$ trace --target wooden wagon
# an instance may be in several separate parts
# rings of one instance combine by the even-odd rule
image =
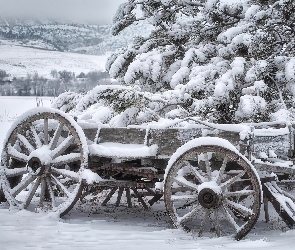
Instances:
[[[0,201],[21,209],[33,208],[65,215],[77,201],[87,194],[104,190],[109,190],[101,205],[106,205],[116,194],[115,205],[119,206],[123,193],[127,198],[127,206],[132,207],[132,197],[137,198],[145,209],[163,199],[173,225],[195,233],[201,236],[212,236],[233,235],[238,240],[244,237],[251,229],[259,217],[262,201],[268,221],[268,201],[272,203],[277,212],[291,228],[295,222],[295,199],[289,191],[293,181],[292,176],[295,171],[293,163],[294,145],[293,124],[279,124],[271,123],[232,125],[216,125],[190,118],[168,124],[151,124],[147,126],[132,126],[124,128],[112,128],[105,125],[77,121],[69,115],[55,109],[36,108],[22,115],[12,126],[5,140],[1,159],[0,178],[1,184]]]

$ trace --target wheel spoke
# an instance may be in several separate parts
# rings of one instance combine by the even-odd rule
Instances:
[[[132,189],[137,198],[146,210],[147,209],[149,208],[145,201],[144,201],[142,197],[139,193],[135,187],[130,188]]]
[[[123,192],[124,188],[123,187],[119,187],[119,189],[116,202],[115,206],[118,207],[120,204]]]
[[[208,154],[206,151],[204,154],[206,168],[206,172],[208,177],[209,182],[210,181],[212,180],[212,176],[210,164],[208,156]]]
[[[53,172],[57,174],[61,175],[65,177],[67,177],[75,181],[79,181],[79,177],[78,173],[70,170],[62,169],[58,169],[53,167],[51,168],[52,172]]]
[[[190,212],[179,218],[178,219],[178,223],[181,224],[182,224],[193,217],[194,216],[202,209],[201,204],[200,206],[199,204],[195,206]]]
[[[58,138],[59,139],[63,128],[63,124],[61,123],[59,123],[57,130],[56,130],[52,139],[50,143],[50,150],[51,150],[55,149],[58,142]]]
[[[214,214],[215,226],[216,234],[219,238],[221,236],[220,231],[220,224],[218,216],[218,208],[217,208],[215,209],[214,210]]]
[[[41,181],[39,177],[37,179],[31,187],[25,199],[24,206],[24,208],[27,208],[29,205],[37,189],[40,184]]]
[[[32,126],[31,125],[31,130],[33,135],[36,146],[36,148],[38,148],[42,147],[42,144],[40,139],[37,133],[35,128]]]
[[[238,232],[240,228],[235,221],[228,211],[225,206],[222,206],[222,209],[224,214],[226,218],[235,229],[237,233]]]
[[[57,147],[52,151],[52,153],[51,157],[54,159],[60,155],[73,143],[74,139],[74,137],[70,135],[71,136],[69,136]]]
[[[186,163],[191,171],[201,184],[202,183],[205,181],[205,178],[200,174],[198,170],[194,167],[187,161],[186,162]]]
[[[22,191],[31,183],[36,179],[36,176],[33,176],[30,174],[24,178],[19,184],[14,187],[11,191],[12,196],[14,196],[14,197],[20,193]]]
[[[209,218],[210,209],[209,211],[209,209],[205,209],[205,213],[204,217],[201,222],[199,233],[199,237],[201,236],[204,230],[204,228]]]
[[[175,202],[176,201],[190,202],[197,201],[198,199],[197,195],[172,195],[171,198],[171,200]]]
[[[27,162],[28,160],[28,156],[18,151],[13,147],[10,144],[8,147],[8,155],[14,159],[18,160],[22,162]]]
[[[68,190],[56,177],[52,175],[52,177],[55,182],[62,190],[64,194],[68,197],[70,197],[71,194]]]
[[[44,144],[47,145],[48,145],[49,140],[48,129],[48,118],[44,118]]]
[[[56,202],[54,193],[52,185],[50,178],[51,177],[46,177],[46,182],[49,192],[52,204],[52,207],[56,207]]]
[[[29,151],[30,153],[35,150],[34,149],[34,148],[31,144],[23,135],[19,134],[18,133],[17,137],[22,143]]]
[[[174,180],[177,184],[181,186],[186,187],[195,191],[198,189],[198,186],[193,183],[192,183],[184,178],[183,176],[178,176],[174,178]]]
[[[227,192],[224,194],[222,195],[226,198],[231,197],[235,197],[248,196],[254,194],[254,190],[240,190],[242,191]]]
[[[51,161],[51,163],[58,166],[59,165],[65,164],[78,161],[81,159],[81,155],[78,153],[69,153],[69,154],[56,157],[55,159]]]
[[[110,192],[109,192],[104,200],[101,204],[102,206],[106,206],[106,205],[111,198],[114,194],[118,188],[117,186],[116,186],[112,188]]]
[[[28,173],[28,171],[27,167],[23,167],[21,168],[16,168],[12,169],[6,168],[5,171],[6,176],[9,178],[22,175]]]
[[[230,186],[235,182],[241,178],[245,173],[245,171],[243,171],[241,172],[224,183],[222,184],[221,185],[222,190],[224,190]]]
[[[41,178],[41,188],[40,199],[40,203],[39,201],[40,206],[43,206],[43,203],[45,199],[46,186],[46,182],[44,178]]]
[[[225,168],[227,164],[227,157],[225,157],[223,161],[223,163],[221,167],[217,178],[216,182],[219,186],[221,183],[222,179],[225,169]]]
[[[226,199],[225,200],[228,207],[232,207],[240,211],[241,212],[243,212],[249,215],[252,215],[253,214],[253,210],[246,207],[240,204],[230,200]]]
[[[126,194],[127,202],[129,208],[133,207],[132,206],[131,198],[130,193],[130,188],[126,188],[125,190]]]

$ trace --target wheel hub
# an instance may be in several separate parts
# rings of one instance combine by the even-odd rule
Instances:
[[[199,192],[198,197],[199,203],[205,208],[214,208],[219,206],[220,202],[220,194],[218,194],[211,189],[209,188],[204,188]]]
[[[32,157],[28,162],[28,167],[31,168],[31,174],[40,176],[49,171],[49,169],[50,165],[46,165],[42,164],[41,160],[37,157]]]
[[[50,167],[51,159],[52,161],[51,155],[51,151],[48,146],[49,145],[43,145],[43,146],[31,152],[29,156],[28,167],[30,167],[32,171],[32,174],[37,175],[43,175],[45,172],[46,171],[48,172]]]

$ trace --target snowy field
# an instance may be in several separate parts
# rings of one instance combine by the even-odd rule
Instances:
[[[1,130],[0,137],[0,149],[2,152],[2,144],[7,132],[10,127],[12,123],[18,116],[22,114],[29,109],[37,107],[37,105],[46,107],[50,107],[53,99],[53,97],[41,97],[43,98],[35,97],[29,97],[7,96],[0,96],[0,126]]]
[[[80,250],[89,249],[136,250],[134,249],[147,250],[200,249],[275,249],[294,249],[295,230],[289,230],[275,213],[271,213],[271,222],[266,224],[263,220],[264,216],[263,209],[258,222],[246,238],[238,242],[229,237],[223,237],[211,239],[207,238],[197,238],[178,229],[172,229],[168,217],[165,212],[165,208],[163,202],[154,205],[151,210],[145,211],[138,202],[134,201],[134,208],[128,208],[122,205],[117,209],[111,204],[103,208],[97,205],[101,200],[99,196],[95,202],[78,203],[70,213],[61,219],[42,213],[37,213],[26,211],[10,211],[3,206],[0,207],[0,250],[31,249],[75,249]],[[52,98],[42,98],[42,101],[33,97],[0,97],[0,139],[1,151],[4,137],[14,119],[28,109],[36,107],[38,103],[46,107],[50,106]]]
[[[77,75],[82,72],[87,73],[90,71],[94,71],[99,70],[104,71],[107,56],[103,56],[87,55],[74,53],[51,51],[21,46],[18,44],[10,41],[0,40],[0,68],[15,77],[26,77],[28,73],[33,75],[36,71],[40,76],[49,77],[51,70],[61,71],[65,70],[73,72]]]

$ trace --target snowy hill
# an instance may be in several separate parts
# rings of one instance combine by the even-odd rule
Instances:
[[[75,73],[76,75],[82,72],[86,73],[97,70],[104,71],[107,55],[100,56],[94,55],[87,55],[67,52],[51,51],[45,49],[38,49],[31,47],[27,47],[21,46],[19,42],[13,42],[5,40],[0,40],[0,69],[5,71],[11,75],[11,77],[25,77],[29,74],[33,74],[37,72],[39,76],[50,77],[51,70],[55,70],[59,71],[68,70]],[[36,43],[36,47],[40,47],[45,44]]]
[[[31,19],[33,20],[0,17],[0,38],[19,42],[21,46],[40,48],[50,50],[76,52],[86,54],[102,55],[109,51],[112,51],[130,44],[135,36],[142,36],[151,30],[150,26],[141,24],[132,27],[115,37],[111,35],[111,25],[102,25],[82,24],[70,22],[59,22],[47,20],[43,20]]]
[[[131,43],[135,36],[145,36],[152,28],[147,25],[135,25],[115,37],[111,35],[111,25],[95,25],[64,22],[58,22],[50,20],[25,19],[7,18],[0,15],[0,69],[5,71],[13,77],[24,77],[28,74],[33,74],[36,72],[41,76],[49,77],[52,69],[57,71],[68,70],[77,74],[83,72],[85,73],[97,70],[104,71],[107,54]]]

